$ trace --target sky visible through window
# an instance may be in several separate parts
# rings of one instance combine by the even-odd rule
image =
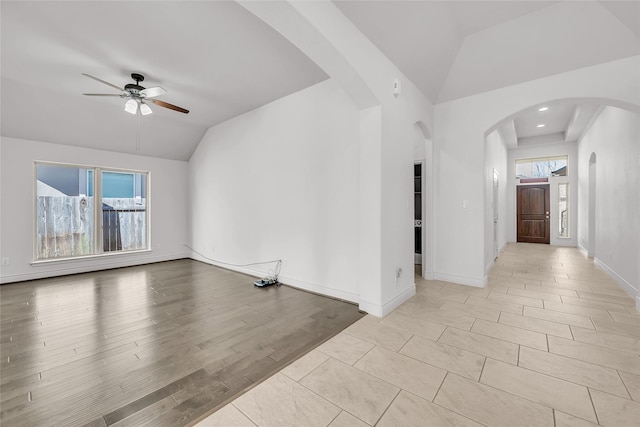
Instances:
[[[555,157],[533,158],[516,160],[516,178],[547,178],[553,176],[567,176],[567,156],[557,156]]]

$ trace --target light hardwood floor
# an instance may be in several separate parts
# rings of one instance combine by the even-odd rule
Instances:
[[[5,285],[0,287],[0,354],[0,422],[2,426],[94,426],[117,425],[185,426],[226,403],[334,335],[363,316],[354,305],[287,287],[255,288],[251,277],[190,260],[179,260],[163,263]]]
[[[580,427],[597,425],[623,427],[640,427],[640,315],[634,307],[634,301],[577,249],[528,244],[508,244],[490,274],[489,285],[485,290],[438,281],[417,280],[417,295],[383,319],[367,316],[201,422],[198,427],[259,426],[403,427],[446,426],[531,426]]]

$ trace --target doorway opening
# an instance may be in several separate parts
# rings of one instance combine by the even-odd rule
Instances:
[[[544,185],[521,185],[517,186],[517,241],[521,242],[550,244],[550,192],[549,184]]]
[[[423,239],[423,204],[422,183],[424,174],[423,173],[423,162],[414,163],[414,257],[415,273],[422,277]]]

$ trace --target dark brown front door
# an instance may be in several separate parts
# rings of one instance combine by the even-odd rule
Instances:
[[[517,242],[540,243],[550,243],[550,227],[549,218],[550,208],[549,185],[530,185],[517,187]]]

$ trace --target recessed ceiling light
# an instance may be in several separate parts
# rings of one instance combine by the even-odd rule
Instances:
[[[540,128],[545,127],[545,124],[538,124],[537,127]]]
[[[542,107],[541,107],[537,110],[540,112],[546,111],[550,108],[545,106],[544,106]]]

